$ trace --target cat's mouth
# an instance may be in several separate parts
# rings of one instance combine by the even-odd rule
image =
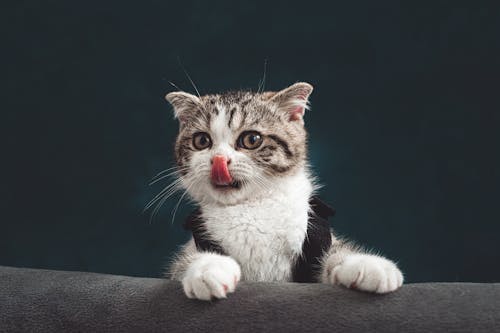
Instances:
[[[225,184],[216,184],[212,183],[213,187],[218,190],[224,191],[231,190],[235,190],[240,189],[242,184],[241,182],[237,180],[233,180],[232,182]]]

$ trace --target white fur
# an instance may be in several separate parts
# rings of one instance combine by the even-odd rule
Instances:
[[[330,264],[328,260],[335,260],[334,255],[327,259],[326,267],[332,267],[328,275],[329,282],[333,284],[339,284],[349,288],[357,289],[370,292],[383,293],[394,291],[402,285],[403,281],[403,275],[393,262],[385,258],[373,255],[360,253],[356,253],[347,255],[341,264]]]
[[[241,273],[239,265],[232,258],[212,253],[201,253],[190,265],[182,281],[183,289],[188,298],[196,298],[202,300],[209,300],[213,297],[218,298],[225,298],[227,294],[233,292],[237,284],[241,277]]]
[[[228,205],[212,204],[202,207],[206,227],[211,239],[222,245],[226,253],[238,261],[241,266],[243,279],[255,281],[291,281],[291,264],[301,252],[303,242],[307,232],[307,226],[309,205],[308,203],[313,187],[305,172],[302,171],[293,176],[281,179],[268,193],[253,200],[248,200],[243,203],[235,205]]]

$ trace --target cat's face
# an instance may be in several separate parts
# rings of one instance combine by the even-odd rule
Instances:
[[[306,164],[306,134],[302,117],[307,106],[308,99],[313,87],[306,83],[297,83],[279,92],[254,93],[250,92],[235,92],[218,95],[208,95],[199,97],[182,92],[169,93],[166,98],[174,107],[175,114],[180,122],[180,130],[176,141],[175,150],[177,165],[180,172],[183,186],[194,200],[201,202],[215,202],[221,204],[233,204],[261,196],[274,186],[283,178],[293,174]]]

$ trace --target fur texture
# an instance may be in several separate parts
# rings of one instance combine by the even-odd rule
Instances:
[[[207,300],[213,297],[222,298],[235,289],[237,282],[241,279],[253,281],[290,281],[292,266],[301,253],[308,226],[309,200],[315,189],[314,182],[307,166],[307,137],[303,120],[312,86],[306,83],[297,83],[279,92],[254,93],[250,92],[235,92],[218,95],[196,96],[181,92],[169,93],[166,98],[173,105],[175,114],[181,123],[175,149],[179,180],[176,184],[200,205],[207,235],[224,249],[225,255],[198,251],[192,239],[185,245],[170,266],[170,277],[182,281],[185,293],[189,297]],[[348,243],[332,237],[332,246],[322,259],[322,270],[317,282],[337,284],[366,291],[384,293],[397,289],[403,283],[403,276],[394,263],[382,257],[365,253]],[[222,156],[231,180],[221,185],[210,179],[215,156]]]

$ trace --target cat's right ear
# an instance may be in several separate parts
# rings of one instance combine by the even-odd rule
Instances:
[[[313,86],[308,83],[302,82],[298,82],[276,93],[268,93],[263,96],[269,98],[269,100],[277,103],[279,108],[287,112],[290,121],[298,121],[303,124],[303,117],[306,109],[308,109],[309,103],[308,99],[313,90]]]
[[[168,93],[164,98],[173,106],[174,110],[174,116],[182,123],[188,119],[190,114],[197,113],[196,111],[202,109],[202,103],[199,97],[182,91]]]

